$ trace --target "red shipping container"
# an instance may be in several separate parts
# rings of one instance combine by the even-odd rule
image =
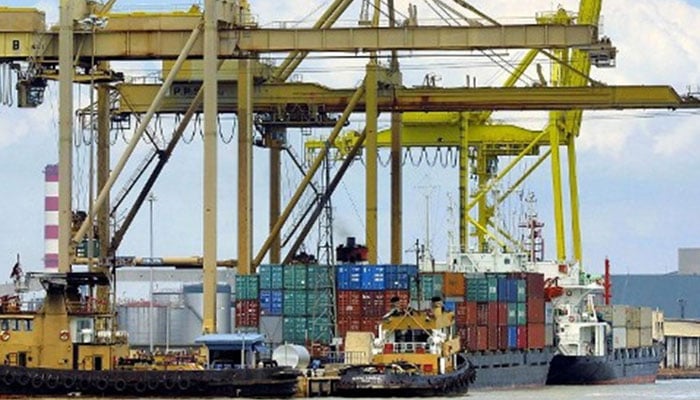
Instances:
[[[468,308],[466,302],[457,302],[455,309],[455,318],[457,327],[466,327],[468,318]]]
[[[527,321],[530,323],[545,323],[545,303],[544,298],[530,298],[527,303]]]
[[[466,349],[468,345],[469,340],[468,337],[468,332],[467,327],[463,326],[457,328],[457,335],[459,336],[460,340],[460,345],[462,349]]]
[[[526,349],[528,346],[528,327],[526,326],[518,326],[517,331],[517,348],[520,349]]]
[[[527,348],[532,349],[541,349],[545,347],[545,325],[541,323],[531,323],[527,325],[528,333],[528,337]]]
[[[489,303],[477,303],[476,308],[477,306],[477,325],[482,326],[487,326],[489,325],[488,310]]]
[[[259,327],[260,306],[258,300],[239,300],[235,302],[236,314],[236,326],[245,327]]]
[[[399,298],[398,304],[399,308],[403,309],[407,308],[409,304],[410,294],[409,290],[393,290],[384,292],[384,307],[385,313],[390,311],[392,308],[391,300],[395,297]]]
[[[477,350],[489,350],[489,331],[488,327],[484,326],[479,326],[476,328],[477,334]]]
[[[352,317],[358,320],[361,320],[362,310],[362,291],[338,291],[337,296],[337,306],[339,315],[342,316]]]
[[[340,337],[345,337],[345,334],[349,331],[360,331],[361,329],[360,319],[352,318],[344,318],[340,317],[337,322],[338,326],[338,333]]]
[[[373,319],[369,319],[363,318],[360,322],[360,331],[367,332],[371,332],[375,334],[376,336],[377,332],[377,329],[378,321],[377,321]]]
[[[527,284],[527,293],[528,299],[537,298],[544,298],[544,275],[537,273],[529,273],[526,278]]]
[[[499,341],[499,327],[495,325],[490,325],[487,327],[488,333],[488,349],[491,350],[498,350],[500,346]]]
[[[498,320],[497,321],[498,326],[504,326],[508,325],[508,304],[504,302],[498,302],[497,305]]]
[[[477,314],[478,316],[477,307],[477,303],[472,301],[466,303],[467,305],[467,319],[466,321],[468,326],[474,326],[478,325],[477,320]]]
[[[498,326],[497,329],[497,349],[500,350],[506,350],[509,348],[508,345],[508,331],[509,327],[507,326]]]
[[[384,315],[385,313],[385,297],[383,292],[377,291],[364,291],[361,295],[362,300],[361,309],[362,307],[361,315],[364,317],[368,317],[374,320],[375,319]]]
[[[488,326],[498,326],[499,319],[498,318],[498,303],[496,302],[490,302],[492,303],[488,303]]]
[[[478,328],[475,326],[470,326],[466,328],[467,330],[467,338],[466,345],[465,349],[472,351],[480,350],[478,343]]]

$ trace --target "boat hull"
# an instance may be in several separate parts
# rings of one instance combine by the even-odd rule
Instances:
[[[549,369],[554,353],[554,347],[546,347],[540,350],[513,350],[498,352],[473,352],[467,353],[467,357],[476,371],[476,378],[469,389],[476,391],[491,389],[510,389],[530,387],[540,387],[546,384]]]
[[[0,395],[64,396],[78,393],[82,396],[141,397],[167,396],[182,397],[232,397],[285,398],[296,395],[298,375],[294,370],[280,367],[251,369],[209,370],[187,371],[127,371],[121,370],[99,371],[84,371],[0,366]]]
[[[653,346],[636,349],[616,349],[612,353],[602,357],[584,356],[575,357],[558,355],[553,358],[546,384],[555,385],[562,385],[571,384],[575,385],[592,384],[627,384],[650,383],[655,382],[658,374],[660,362],[663,358],[663,350],[661,346]]]
[[[457,370],[450,373],[438,375],[423,375],[399,373],[364,373],[365,366],[354,366],[343,371],[336,385],[336,395],[346,397],[364,397],[371,398],[394,397],[435,397],[467,393],[470,385],[474,380],[474,370],[466,363]]]

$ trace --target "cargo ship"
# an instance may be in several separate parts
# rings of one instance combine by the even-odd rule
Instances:
[[[430,397],[466,394],[470,384],[475,380],[475,370],[460,351],[460,339],[454,336],[455,314],[443,308],[442,300],[438,297],[431,299],[431,307],[425,310],[416,310],[410,307],[404,308],[400,306],[398,297],[393,297],[393,309],[382,318],[377,337],[372,344],[372,356],[369,364],[352,365],[342,369],[336,387],[336,395],[348,397]]]
[[[456,254],[447,266],[430,263],[435,272],[427,272],[416,265],[388,265],[344,264],[332,266],[294,264],[286,265],[262,265],[257,276],[240,277],[237,292],[248,293],[249,299],[237,301],[237,310],[246,310],[236,321],[260,330],[272,343],[291,342],[315,346],[315,356],[321,358],[331,349],[343,349],[336,337],[344,338],[349,331],[376,332],[376,320],[391,309],[390,298],[398,297],[401,303],[420,310],[424,304],[420,300],[439,296],[445,300],[445,307],[455,312],[457,333],[464,353],[475,369],[477,378],[469,390],[502,389],[572,383],[580,384],[654,382],[663,353],[659,342],[664,339],[662,333],[651,334],[650,310],[638,307],[604,306],[603,283],[582,275],[577,266],[536,260],[527,253],[505,253],[497,249],[489,253]],[[630,314],[630,321],[612,320],[607,307],[618,308]],[[643,314],[644,318],[634,318],[635,314]]]
[[[23,275],[16,265],[16,283],[19,293],[13,296],[3,296],[0,305],[0,357],[4,361],[0,367],[0,395],[62,396],[71,395],[121,397],[173,396],[202,397],[253,397],[282,398],[295,396],[299,373],[291,368],[269,364],[258,365],[256,345],[262,345],[262,336],[237,338],[230,335],[204,335],[197,341],[204,346],[196,353],[176,359],[144,357],[134,357],[130,352],[127,335],[114,327],[114,316],[107,304],[95,300],[96,287],[110,285],[109,277],[101,273],[83,272],[59,273],[30,273]],[[24,302],[22,292],[27,286],[28,279],[39,279],[46,292],[43,298],[34,302]],[[222,357],[230,363],[235,363],[235,368],[224,368]]]
[[[553,299],[556,324],[558,328],[558,353],[553,359],[547,380],[547,384],[615,384],[652,383],[656,380],[664,353],[662,329],[662,319],[656,311],[646,307],[633,307],[621,305],[606,305],[596,304],[595,300],[604,290],[604,286],[593,283],[587,286],[565,285],[560,296]]]
[[[535,387],[545,385],[550,362],[554,355],[552,314],[547,312],[544,297],[544,275],[537,273],[518,272],[506,273],[469,273],[449,271],[437,272],[420,272],[418,265],[374,265],[349,263],[333,266],[296,264],[282,265],[260,265],[257,275],[236,277],[236,323],[238,329],[258,330],[268,339],[270,348],[283,342],[307,345],[314,357],[330,362],[355,363],[343,340],[349,332],[377,332],[382,317],[392,310],[391,298],[398,298],[400,306],[419,310],[428,306],[433,297],[444,298],[444,307],[455,314],[455,334],[459,339],[463,354],[475,369],[477,378],[470,386],[470,391],[494,388]],[[362,255],[344,249],[345,254]]]

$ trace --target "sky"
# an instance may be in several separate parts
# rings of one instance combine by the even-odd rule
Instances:
[[[615,273],[667,273],[677,270],[677,248],[700,247],[700,156],[700,111],[586,111],[577,145],[584,267],[593,273],[601,273],[605,257],[610,257]],[[6,279],[18,253],[26,270],[41,270],[44,249],[43,166],[57,162],[58,116],[58,87],[51,83],[43,105],[33,110],[0,105],[0,282]],[[700,16],[700,0],[619,0],[603,2],[602,33],[611,38],[618,51],[616,69],[593,69],[591,77],[611,85],[660,84],[673,86],[679,93],[700,92],[700,32],[695,28]],[[180,146],[154,190],[154,255],[159,256],[201,255],[202,221],[202,144],[195,127],[190,129],[195,141]],[[457,200],[457,169],[423,165],[404,167],[404,248],[408,251],[417,238],[424,241],[428,231],[436,260],[445,259],[449,232],[458,232],[455,222],[450,223],[449,204]],[[436,73],[442,86],[462,86],[466,75],[477,78],[479,86],[500,86],[508,75],[484,57],[403,57],[405,85],[418,85],[427,73]],[[236,145],[224,143],[234,129],[232,118],[223,116],[219,150],[219,259],[236,257]],[[356,162],[334,197],[334,238],[336,246],[350,234],[364,243],[364,166]],[[366,58],[313,59],[301,64],[296,78],[340,88],[355,87],[361,80]],[[271,27],[303,21],[302,26],[311,24],[329,0],[293,1],[251,0],[254,13],[262,26]],[[576,1],[519,0],[475,1],[471,3],[504,23],[529,23],[537,12],[554,10],[559,3],[571,11],[579,8]],[[536,194],[538,215],[545,222],[546,256],[555,257],[550,174],[548,167],[541,167],[524,185],[524,190]],[[267,236],[267,154],[255,148],[254,253]],[[85,210],[89,190],[87,182],[89,133],[76,131],[74,205]],[[389,167],[380,169],[379,192],[379,263],[389,263]],[[120,255],[149,255],[149,213],[144,207],[124,241]],[[162,2],[142,0],[120,0],[116,10],[163,11],[188,8],[186,1]],[[494,120],[539,129],[546,123],[546,113],[494,113]],[[57,21],[56,1],[0,0],[0,6],[32,6],[46,11],[48,23]],[[287,159],[283,168],[283,197],[288,200],[301,177]],[[500,211],[504,223],[514,225],[523,206],[514,198]],[[157,75],[154,64],[120,65],[129,75]],[[131,132],[115,132],[112,159],[116,162]],[[289,142],[296,154],[303,154],[302,134],[290,130]],[[129,176],[145,153],[146,145],[142,142],[126,171]],[[357,19],[359,6],[355,6],[345,14],[339,24],[349,26]],[[76,105],[90,102],[87,88],[75,90]],[[435,22],[435,15],[421,3],[418,17]],[[362,117],[354,115],[349,128],[362,129]],[[516,61],[522,52],[506,52],[507,58]],[[306,251],[316,253],[316,242],[309,240]],[[411,262],[416,256],[407,251],[403,261]],[[408,1],[396,1],[399,10],[406,9]],[[312,136],[322,136],[326,131],[314,130]],[[572,240],[567,240],[567,250],[570,257]],[[413,150],[414,160],[419,158],[419,150]],[[388,126],[384,118],[379,126]],[[501,160],[502,169],[509,160]]]

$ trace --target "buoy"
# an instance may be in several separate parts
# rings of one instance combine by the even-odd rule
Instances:
[[[0,333],[0,339],[3,341],[9,341],[10,337],[11,339],[10,333],[9,331],[5,331],[5,330]]]
[[[69,332],[66,330],[61,330],[59,336],[60,340],[65,341],[67,341],[70,337]]]

